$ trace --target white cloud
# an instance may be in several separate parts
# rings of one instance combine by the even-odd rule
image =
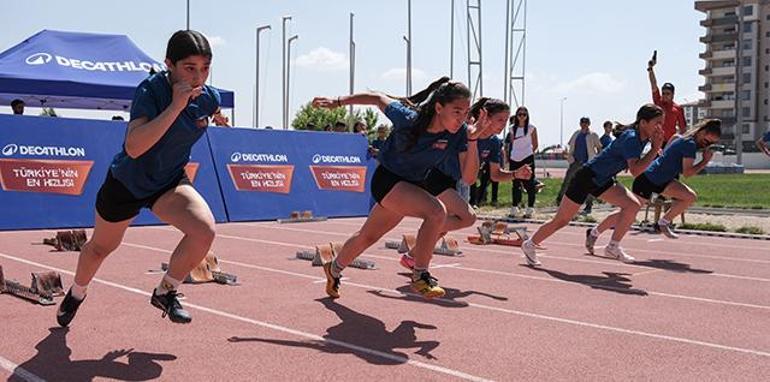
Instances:
[[[212,36],[208,38],[209,43],[212,47],[216,47],[225,45],[226,43],[225,39],[223,37],[219,36]]]
[[[336,71],[347,70],[349,62],[347,56],[341,53],[336,52],[324,47],[319,47],[311,51],[296,58],[295,64],[300,67],[322,71]]]
[[[391,68],[382,74],[380,78],[387,80],[401,80],[405,81],[406,75],[406,68]],[[423,70],[416,68],[412,68],[412,82],[421,81],[426,78],[426,74]]]
[[[611,74],[598,72],[594,72],[582,76],[574,80],[557,84],[554,90],[559,93],[578,92],[584,94],[618,93],[624,89],[626,85],[624,81],[614,78]]]

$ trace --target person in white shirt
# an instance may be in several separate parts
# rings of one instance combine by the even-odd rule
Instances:
[[[526,218],[532,217],[534,213],[534,207],[536,199],[536,195],[539,190],[535,178],[535,171],[534,154],[537,150],[538,146],[538,139],[536,127],[530,123],[529,113],[526,107],[520,106],[511,118],[511,123],[510,130],[505,139],[505,151],[509,164],[509,170],[514,171],[527,164],[531,168],[532,174],[529,179],[517,179],[513,180],[512,194],[512,206],[510,216],[515,217],[520,215],[520,205],[522,201],[522,187],[527,191],[527,206],[524,216]]]

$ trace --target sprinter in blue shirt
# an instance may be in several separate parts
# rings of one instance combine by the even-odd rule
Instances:
[[[638,110],[635,122],[627,127],[624,132],[605,149],[582,167],[571,181],[565,194],[567,198],[563,200],[554,218],[542,225],[533,236],[522,244],[522,250],[530,267],[540,265],[536,255],[536,248],[544,240],[569,223],[589,194],[601,199],[610,204],[620,207],[620,211],[606,224],[613,223],[614,231],[610,243],[605,249],[606,256],[626,262],[632,262],[636,260],[625,253],[619,244],[633,222],[637,213],[641,207],[641,201],[615,179],[616,174],[628,168],[632,175],[637,176],[646,170],[658,154],[663,142],[662,124],[663,120],[663,110],[656,105],[646,104]],[[653,147],[646,155],[642,156],[643,149],[649,141]]]
[[[651,164],[646,171],[636,178],[633,184],[632,190],[644,203],[648,203],[653,193],[668,197],[673,200],[672,206],[659,221],[655,223],[654,228],[659,232],[670,238],[679,238],[669,225],[674,218],[685,211],[698,198],[694,190],[678,180],[680,174],[688,177],[696,175],[705,168],[713,156],[713,152],[709,147],[719,142],[721,134],[721,121],[717,119],[709,119],[701,122],[693,129],[668,144],[662,155]],[[697,150],[703,150],[702,159],[698,164],[694,164]]]
[[[333,98],[318,97],[313,100],[313,105],[317,107],[333,108],[354,104],[378,106],[393,124],[392,131],[379,154],[379,164],[371,180],[371,191],[376,203],[363,227],[346,241],[340,253],[336,253],[333,261],[324,265],[324,271],[327,279],[326,292],[331,298],[338,298],[342,270],[364,251],[397,225],[406,215],[424,220],[417,234],[417,242],[412,254],[415,259],[411,287],[426,298],[441,297],[446,293],[428,271],[433,249],[440,235],[445,229],[449,207],[435,195],[436,189],[431,190],[425,182],[431,171],[450,156],[459,156],[464,179],[474,180],[478,167],[476,140],[488,125],[488,120],[483,115],[475,126],[466,126],[465,121],[469,110],[471,93],[465,85],[447,80],[434,82],[426,91],[428,100],[413,109],[398,100],[383,94],[371,92]]]
[[[464,160],[462,153],[448,157],[430,172],[424,183],[424,188],[434,195],[447,207],[447,218],[441,235],[473,225],[476,219],[476,214],[471,205],[461,197],[455,186],[460,180],[468,183],[469,179],[463,177],[464,171],[461,164]],[[517,179],[529,179],[531,175],[530,167],[526,165],[513,172],[502,170],[500,166],[500,155],[502,148],[502,143],[495,135],[500,133],[504,129],[510,114],[510,106],[502,100],[482,97],[472,105],[466,123],[472,124],[477,120],[484,118],[489,121],[489,128],[480,133],[477,141],[479,166],[485,161],[492,161],[495,179],[513,180],[515,172]],[[415,261],[411,254],[405,252],[400,259],[401,265],[409,269],[414,269]],[[471,185],[476,182],[475,178],[470,181]],[[414,101],[412,96],[409,101]]]
[[[84,245],[79,258],[73,284],[58,309],[57,320],[62,327],[68,326],[86,295],[87,288],[105,258],[118,247],[128,226],[142,208],[148,208],[163,221],[181,230],[185,234],[171,256],[168,270],[152,294],[150,302],[176,323],[190,323],[191,317],[178,301],[177,288],[189,272],[204,259],[215,237],[215,220],[206,202],[193,187],[184,170],[190,156],[191,148],[204,133],[209,123],[209,118],[219,114],[220,96],[217,90],[205,85],[211,63],[212,53],[209,43],[199,31],[177,31],[168,42],[165,63],[168,70],[151,76],[139,84],[133,99],[127,131],[122,151],[115,156],[97,196],[95,226],[90,240]]]

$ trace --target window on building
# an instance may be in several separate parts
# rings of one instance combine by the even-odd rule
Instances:
[[[744,118],[747,118],[751,116],[751,109],[747,107],[743,107],[742,110],[742,114]]]
[[[764,88],[767,89],[768,89],[769,83],[767,82],[764,83]]]
[[[742,76],[742,83],[744,84],[751,83],[752,81],[752,74],[750,73],[743,73]]]
[[[743,7],[743,15],[746,16],[752,16],[753,14],[753,7],[750,5],[748,5]]]
[[[745,134],[750,134],[751,131],[750,126],[749,124],[743,124],[742,127],[742,133]]]
[[[744,23],[743,26],[743,33],[749,33],[753,31],[753,23]]]
[[[749,39],[750,40],[745,40],[742,45],[743,50],[752,50],[753,48],[753,41]]]
[[[742,64],[744,67],[751,66],[752,66],[752,57],[750,56],[744,56],[742,60]]]
[[[751,91],[749,90],[742,90],[740,94],[741,100],[750,100],[751,98]]]

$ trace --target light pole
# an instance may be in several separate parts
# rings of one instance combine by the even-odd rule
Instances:
[[[254,127],[258,129],[259,123],[259,95],[260,91],[259,87],[260,49],[260,33],[265,30],[270,30],[272,26],[268,25],[263,25],[256,28],[256,47],[255,80],[255,92],[254,115]]]
[[[288,129],[289,111],[289,97],[290,75],[290,68],[291,50],[292,42],[298,39],[299,35],[295,35],[288,39],[288,43],[287,50],[288,48],[287,56],[289,60],[287,64],[286,71],[286,80],[287,84],[286,95],[286,105],[284,117],[284,129]]]
[[[190,28],[190,0],[187,0],[186,3],[186,30],[189,30]]]
[[[286,67],[287,69],[286,52],[287,45],[286,38],[286,22],[292,19],[292,16],[283,16],[282,19],[282,98],[283,128],[286,129],[288,111],[287,110],[288,107],[287,94],[288,93],[286,81]]]
[[[404,38],[407,43],[407,69],[406,67],[407,96],[411,95],[412,83],[412,45],[411,22],[411,0],[407,0],[408,13],[407,34]]]
[[[350,14],[350,26],[349,49],[349,92],[352,96],[354,92],[355,72],[355,52],[354,29],[354,14],[352,11]],[[352,115],[353,113],[353,105],[349,105],[349,114]]]
[[[567,97],[562,97],[560,100],[560,145],[563,149],[564,148],[563,141],[563,121],[564,107],[564,103],[567,99]]]

